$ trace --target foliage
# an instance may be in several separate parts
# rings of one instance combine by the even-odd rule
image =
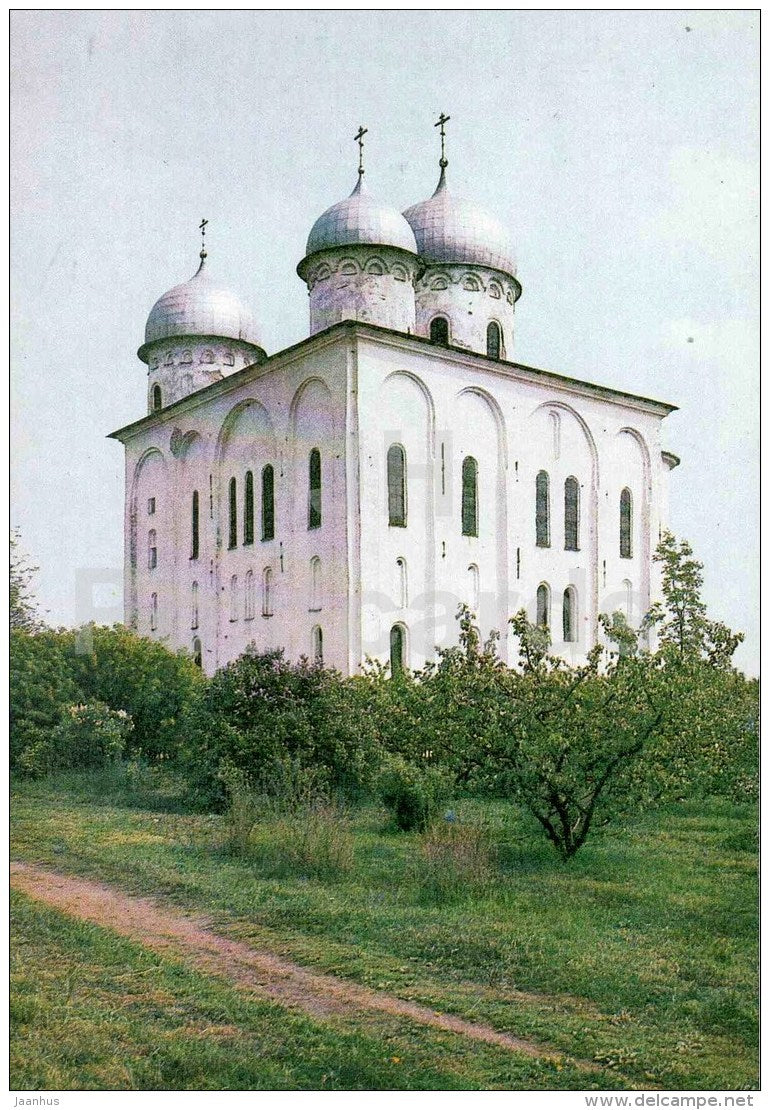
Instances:
[[[370,784],[377,762],[373,726],[362,705],[339,674],[302,661],[296,664],[287,662],[281,650],[261,654],[249,649],[244,655],[216,673],[205,689],[200,706],[189,718],[184,757],[199,804],[221,806],[223,798],[219,769],[224,760],[249,773],[256,781],[291,767],[294,775],[313,772],[320,790],[351,795]]]
[[[391,813],[398,828],[402,830],[425,829],[438,815],[450,796],[451,784],[446,773],[438,767],[409,763],[399,755],[390,755],[385,758],[377,780],[377,791],[382,802]]]
[[[78,770],[103,768],[118,761],[123,752],[132,728],[130,717],[122,710],[113,710],[102,703],[93,702],[66,707],[58,724],[49,731],[47,735],[26,747],[19,756],[18,768],[21,773],[31,777],[40,777],[56,770]]]
[[[39,615],[37,602],[32,591],[33,580],[38,568],[30,565],[20,548],[20,536],[18,530],[10,532],[10,568],[9,591],[10,628],[17,631],[36,632],[45,627]]]
[[[27,749],[46,743],[52,730],[57,726],[66,708],[84,699],[84,692],[72,673],[69,649],[70,635],[47,630],[34,634],[17,628],[11,630],[9,661],[10,711],[10,760],[12,769],[18,767],[20,758]]]
[[[122,625],[111,627],[89,625],[73,634],[70,661],[73,675],[87,698],[102,701],[114,708],[126,710],[133,720],[134,730],[130,740],[130,751],[149,759],[175,756],[182,739],[187,715],[193,712],[206,684],[205,678],[189,656],[183,652],[173,652],[158,642],[140,637]]]

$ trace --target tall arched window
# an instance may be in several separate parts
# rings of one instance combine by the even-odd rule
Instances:
[[[264,569],[262,579],[262,616],[267,618],[273,616],[273,574],[271,568],[268,567]]]
[[[152,392],[152,403],[153,411],[159,411],[162,407],[162,395],[161,388],[158,384],[154,384]]]
[[[550,509],[549,486],[549,477],[547,472],[541,470],[536,476],[536,545],[542,547],[550,547]]]
[[[155,530],[151,529],[148,533],[148,569],[154,569],[157,565],[157,539]]]
[[[311,639],[312,643],[313,660],[316,666],[322,667],[324,662],[323,651],[323,633],[321,627],[317,625],[313,627]]]
[[[468,568],[469,600],[469,606],[474,614],[478,614],[479,602],[479,567],[475,564],[471,564]]]
[[[564,525],[565,533],[564,544],[565,550],[575,551],[579,550],[579,485],[575,477],[568,477],[565,482],[564,493]]]
[[[197,490],[192,493],[191,524],[191,559],[197,559],[199,556],[199,495]]]
[[[250,568],[245,575],[244,590],[244,619],[249,620],[253,619],[255,615],[255,602],[254,579],[253,571]]]
[[[308,515],[308,528],[313,529],[321,526],[322,518],[322,484],[320,451],[316,447],[310,451],[309,462],[309,492]]]
[[[431,320],[429,333],[431,341],[444,345],[449,345],[449,322],[444,316],[437,316]]]
[[[620,543],[620,556],[623,558],[632,558],[632,499],[630,489],[624,488],[620,495],[620,533],[619,537]]]
[[[396,559],[397,579],[397,590],[398,604],[399,608],[404,609],[408,608],[408,590],[407,567],[405,558],[401,557]]]
[[[238,621],[239,612],[238,599],[238,580],[237,575],[232,575],[230,582],[230,622]]]
[[[494,359],[500,359],[502,346],[500,325],[495,321],[490,321],[487,328],[487,357]]]
[[[403,674],[406,666],[406,630],[403,624],[398,623],[393,625],[390,631],[390,658],[391,676],[394,677]]]
[[[197,629],[199,625],[199,589],[198,582],[196,581],[192,583],[191,592],[191,629]]]
[[[253,472],[250,470],[246,472],[244,488],[244,528],[243,541],[244,545],[252,544],[254,540],[254,493]]]
[[[542,583],[537,587],[536,604],[536,623],[538,627],[547,630],[550,626],[550,590],[546,583]]]
[[[321,561],[318,556],[314,556],[311,560],[310,565],[310,603],[309,607],[310,611],[320,611],[322,607],[321,584]]]
[[[150,610],[150,629],[153,631],[157,629],[158,613],[158,597],[157,593],[151,593]]]
[[[275,521],[274,490],[274,467],[269,463],[262,469],[262,515],[261,519],[262,527],[262,540],[265,541],[274,539]]]
[[[394,444],[388,449],[387,458],[388,519],[389,526],[405,527],[407,519],[406,482],[406,466],[405,453],[402,445]]]
[[[563,638],[565,642],[577,642],[577,596],[574,587],[570,586],[565,589],[563,596]]]
[[[200,639],[196,637],[193,641],[193,660],[196,666],[200,668],[202,667],[202,647]]]
[[[229,524],[228,547],[233,550],[237,545],[237,490],[236,477],[231,477],[229,484]]]
[[[475,458],[468,456],[463,460],[462,469],[462,534],[469,536],[478,536],[478,466]]]

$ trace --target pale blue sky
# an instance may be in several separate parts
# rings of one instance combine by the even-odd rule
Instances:
[[[135,357],[149,310],[159,294],[195,272],[200,215],[209,218],[209,267],[252,305],[270,354],[307,335],[307,295],[294,270],[314,218],[353,187],[357,152],[352,136],[361,121],[367,126],[367,179],[371,191],[403,208],[432,193],[437,175],[436,117],[447,111],[451,185],[488,208],[512,228],[524,292],[517,308],[515,360],[673,402],[681,407],[665,424],[666,446],[684,460],[672,476],[671,523],[705,563],[706,597],[712,614],[748,634],[738,660],[752,672],[758,665],[758,13],[743,11],[404,12],[18,11],[12,12],[12,250],[14,447],[12,521],[21,527],[24,547],[39,565],[38,594],[53,623],[75,623],[77,571],[122,567],[122,448],[104,435],[145,412],[145,367]]]

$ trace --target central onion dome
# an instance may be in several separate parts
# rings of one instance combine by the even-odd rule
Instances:
[[[443,166],[436,190],[430,198],[407,209],[404,214],[414,234],[422,261],[434,264],[465,264],[497,270],[510,277],[515,277],[516,267],[510,235],[500,223],[474,203],[454,196],[447,187],[445,170]]]
[[[208,336],[241,341],[261,350],[261,343],[253,316],[235,294],[212,280],[205,268],[205,252],[203,252],[199,269],[191,279],[174,287],[158,299],[148,317],[145,330],[145,342],[138,352],[140,359],[147,362],[148,347],[157,341],[171,338]]]
[[[351,195],[327,209],[315,222],[307,240],[306,253],[308,257],[321,251],[354,245],[370,245],[396,248],[416,254],[417,245],[410,225],[398,209],[382,203],[373,198],[363,182],[363,175],[359,179]]]

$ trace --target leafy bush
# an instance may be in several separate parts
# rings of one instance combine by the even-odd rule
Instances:
[[[205,690],[202,700],[188,718],[184,757],[198,804],[220,808],[225,799],[218,769],[225,761],[248,773],[257,783],[290,767],[292,775],[312,775],[319,790],[326,794],[338,792],[350,797],[370,785],[377,762],[374,728],[360,701],[352,694],[352,687],[338,673],[310,665],[306,660],[293,664],[286,661],[281,650],[260,654],[252,649],[215,674]]]
[[[437,816],[450,797],[450,781],[445,771],[436,767],[422,766],[407,761],[399,756],[389,755],[384,762],[377,781],[377,791],[385,807],[390,811],[397,826],[402,830],[425,829]]]
[[[69,651],[71,634],[47,630],[34,634],[21,630],[12,630],[10,637],[10,760],[12,769],[20,768],[20,760],[24,752],[34,747],[40,750],[47,744],[51,732],[58,724],[66,708],[84,699],[84,693],[71,672]],[[31,754],[26,762],[36,763],[38,757]]]
[[[72,675],[88,700],[97,700],[129,713],[135,726],[130,741],[130,751],[149,759],[174,757],[184,735],[186,718],[192,712],[206,685],[206,679],[190,657],[182,652],[173,652],[160,643],[140,637],[123,626],[117,625],[113,627],[87,626],[72,636],[70,663]]]
[[[31,777],[40,777],[55,770],[81,770],[102,768],[114,763],[120,758],[132,728],[130,717],[122,710],[112,710],[102,703],[91,703],[69,706],[63,713],[60,722],[51,730],[46,738],[38,740],[26,747],[19,757],[18,766],[21,773]]]
[[[477,895],[489,886],[494,876],[493,854],[486,828],[455,821],[438,820],[422,833],[412,865],[414,879],[423,892],[436,901],[445,902],[462,898],[472,894]]]

